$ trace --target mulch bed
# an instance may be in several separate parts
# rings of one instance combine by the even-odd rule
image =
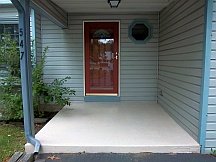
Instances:
[[[47,125],[45,124],[55,116],[57,112],[44,112],[44,116],[42,117],[47,118],[47,122],[43,123],[35,123],[35,134],[39,132],[43,127],[45,125]],[[24,124],[23,120],[8,120],[6,121],[0,121],[0,125],[3,124],[10,124],[21,128],[24,129]]]
[[[19,127],[23,129],[24,129],[24,125],[22,121],[6,121],[8,122],[4,121],[2,121],[1,120],[0,125],[7,124],[13,125],[17,127]],[[39,132],[43,127],[46,123],[40,124],[36,123],[38,124],[35,124],[35,133]]]

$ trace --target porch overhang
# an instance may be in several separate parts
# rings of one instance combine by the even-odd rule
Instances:
[[[120,4],[118,8],[110,8],[108,3],[106,2],[108,1],[101,1],[95,0],[87,2],[84,0],[74,0],[70,1],[66,0],[31,0],[30,2],[30,6],[37,11],[42,15],[43,15],[49,19],[57,25],[62,28],[67,28],[68,26],[68,13],[76,14],[91,13],[107,13],[111,14],[118,13],[124,14],[135,13],[141,13],[149,11],[160,11],[170,3],[174,0],[133,0],[135,1],[126,0]],[[10,7],[12,4],[9,0],[5,0],[1,2],[0,1],[0,6],[2,6],[6,7],[6,6]]]
[[[90,1],[82,0],[70,0],[72,1],[66,0],[31,0],[30,6],[37,11],[42,15],[43,15],[62,28],[67,28],[68,26],[68,13],[75,14],[95,13],[96,14],[104,13],[113,14],[117,13],[120,14],[124,14],[141,13],[151,11],[160,11],[174,0],[132,0],[134,1],[126,0],[122,1],[118,8],[110,8],[109,3],[108,5],[107,0],[101,1],[103,0],[94,0]]]
[[[50,0],[30,0],[30,7],[37,11],[39,14],[43,15],[49,19],[57,25],[62,28],[67,28],[68,24],[68,15],[66,11],[65,11],[60,7],[54,3]],[[9,0],[2,0],[0,3],[0,7],[12,7],[13,5],[11,1]]]
[[[48,18],[57,25],[61,27],[62,28],[67,28],[68,24],[67,12],[66,12],[61,8],[57,5],[51,1],[49,0],[31,0],[31,7],[37,11],[41,14],[47,17]]]
[[[174,0],[136,0],[130,1],[132,0],[127,0],[121,1],[121,2],[118,7],[119,8],[110,8],[109,4],[108,4],[107,0],[93,0],[89,1],[83,0],[50,0],[60,7],[66,11],[66,12],[74,14],[93,13],[107,13],[112,14],[119,13],[117,14],[141,13],[149,11],[159,11],[161,10],[173,1]]]

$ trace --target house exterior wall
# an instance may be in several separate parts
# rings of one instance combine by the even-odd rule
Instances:
[[[35,62],[38,62],[41,58],[42,52],[41,35],[41,23],[40,14],[39,14],[33,10],[31,10],[30,21],[30,28],[31,40],[32,42],[30,43],[33,43],[32,48],[33,55],[35,56]]]
[[[212,30],[212,37],[211,62],[210,78],[209,91],[209,102],[207,119],[206,138],[205,150],[208,154],[211,150],[211,148],[216,149],[216,0],[214,0],[213,5]]]
[[[176,0],[163,10],[160,13],[159,55],[159,69],[158,92],[159,90],[158,100],[159,104],[176,120],[178,124],[182,126],[195,140],[199,141],[199,136],[200,98],[202,77],[203,57],[204,20],[205,0],[189,0],[191,1],[184,0],[178,1]]]
[[[37,59],[36,61],[40,60],[42,53],[42,49],[41,34],[41,18],[40,13],[39,15],[36,11],[35,13],[35,34],[36,32],[35,39],[36,55],[36,59]]]
[[[37,13],[32,11],[31,13],[30,24],[31,40],[35,41],[35,45],[36,49],[34,49],[35,51],[36,57],[40,58],[41,56],[42,47],[41,42],[41,26],[40,15]],[[18,24],[18,14],[17,9],[12,6],[10,7],[4,7],[0,8],[0,24]]]
[[[76,90],[76,96],[72,96],[70,100],[80,101],[84,101],[84,75],[83,68],[84,70],[83,41],[83,21],[96,20],[104,20],[102,21],[111,20],[120,20],[120,95],[122,101],[134,101],[138,100],[145,101],[157,101],[157,69],[158,47],[158,12],[149,12],[142,15],[84,15],[78,16],[69,14],[69,29],[62,29],[57,26],[44,17],[42,19],[42,42],[43,48],[48,46],[49,50],[47,54],[46,65],[44,72],[44,81],[48,83],[57,78],[62,78],[70,75],[71,79],[65,85]],[[137,19],[146,20],[153,26],[153,36],[147,44],[136,44],[128,38],[128,28],[132,22]]]
[[[0,22],[1,24],[10,23],[18,23],[17,19],[19,18],[17,16],[18,14],[17,10],[13,7],[0,7]]]

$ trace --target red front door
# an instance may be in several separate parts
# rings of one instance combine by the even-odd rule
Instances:
[[[119,49],[118,50],[119,44],[119,22],[85,22],[84,25],[85,52],[85,91],[86,95],[118,95],[118,57],[119,57],[118,53]]]

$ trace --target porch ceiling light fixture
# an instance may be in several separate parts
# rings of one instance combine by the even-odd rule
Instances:
[[[111,8],[117,8],[119,4],[121,1],[122,0],[108,0],[108,2]]]

